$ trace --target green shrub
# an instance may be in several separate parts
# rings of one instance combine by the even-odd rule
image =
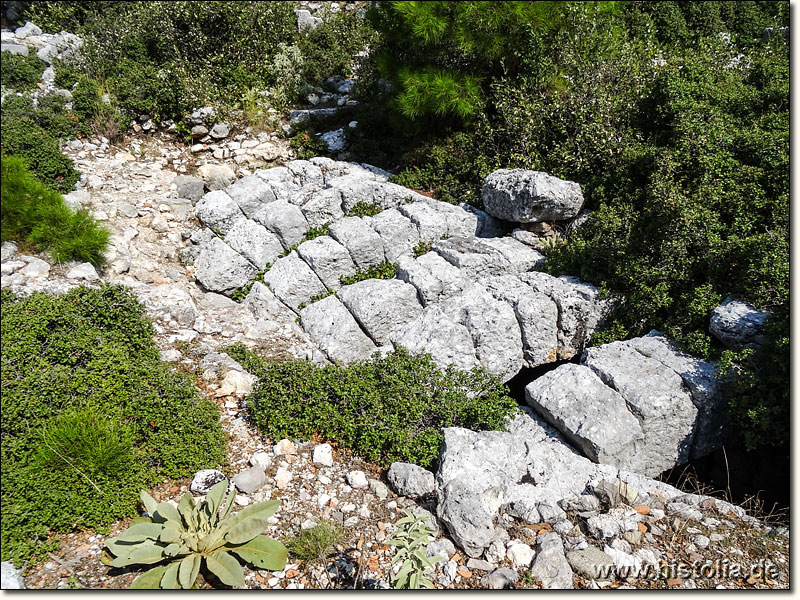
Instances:
[[[31,120],[27,119],[14,120],[5,110],[6,103],[3,103],[2,129],[2,138],[0,142],[0,148],[4,155],[17,155],[25,159],[30,169],[41,182],[51,189],[69,193],[80,178],[80,173],[74,169],[72,161],[60,152],[57,139],[53,137],[44,129]]]
[[[54,544],[48,540],[50,532],[66,532],[89,528],[101,530],[118,519],[137,514],[138,490],[151,487],[164,479],[189,476],[198,468],[218,466],[225,458],[225,439],[218,420],[218,410],[212,402],[199,397],[191,377],[172,372],[161,361],[153,339],[154,331],[135,295],[123,287],[104,285],[97,289],[77,288],[60,297],[37,293],[22,299],[4,291],[2,295],[2,345],[0,377],[2,384],[2,560],[20,561],[42,557]],[[45,468],[38,458],[44,430],[60,451],[71,447],[70,456],[98,466],[93,475],[70,468]],[[110,440],[123,448],[125,435],[115,439],[108,430],[115,421],[131,434],[133,460],[111,461],[99,445]],[[72,413],[103,415],[104,422],[96,421],[96,430],[88,423],[77,425]],[[75,438],[82,427],[89,440]]]
[[[348,78],[353,76],[357,53],[374,44],[378,39],[373,27],[354,10],[333,12],[324,7],[318,14],[323,20],[323,24],[313,29],[308,29],[299,36],[298,46],[303,56],[303,64],[302,75],[304,80],[310,84],[315,85],[322,83],[329,75],[338,74]]]
[[[24,92],[33,90],[41,79],[43,71],[48,67],[45,62],[38,58],[36,54],[32,52],[27,56],[16,55],[4,50],[0,55],[1,72],[0,81],[4,87],[13,89],[18,92]]]
[[[36,460],[42,469],[73,469],[77,472],[92,477],[100,473],[112,475],[122,470],[132,458],[132,442],[130,430],[116,418],[98,413],[93,409],[67,409],[44,425]]]
[[[0,217],[2,224],[2,241],[14,240],[28,244],[38,251],[48,251],[57,262],[73,260],[87,261],[99,266],[104,260],[103,255],[108,243],[110,233],[96,223],[86,210],[74,212],[66,205],[61,195],[40,183],[26,167],[25,160],[18,156],[4,156],[0,168],[2,172]]]
[[[293,536],[287,539],[285,544],[291,555],[301,561],[308,563],[325,558],[332,547],[342,542],[345,535],[345,528],[339,522],[328,520],[322,520],[311,528],[303,529],[297,536]]]
[[[455,426],[477,429],[503,429],[505,418],[517,405],[498,378],[481,369],[465,372],[450,368],[440,370],[429,355],[412,355],[400,348],[384,357],[376,357],[344,367],[330,366],[321,368],[302,361],[269,363],[238,345],[226,351],[260,379],[248,401],[248,414],[262,433],[272,439],[289,438],[309,439],[314,435],[351,449],[358,455],[386,466],[393,461],[406,461],[428,467],[436,460],[442,439],[441,428]]]
[[[348,217],[353,216],[359,217],[374,216],[381,212],[383,209],[378,205],[362,201],[359,201],[353,206],[347,214]]]

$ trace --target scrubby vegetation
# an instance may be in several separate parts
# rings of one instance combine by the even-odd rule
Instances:
[[[39,294],[20,299],[4,289],[2,296],[2,560],[21,561],[31,557],[42,558],[53,546],[49,533],[73,531],[91,527],[101,531],[119,518],[136,515],[140,491],[168,478],[189,476],[198,468],[215,467],[224,461],[225,439],[218,421],[218,409],[210,402],[200,398],[191,378],[172,372],[162,364],[153,341],[153,329],[136,298],[121,286],[104,286],[98,289],[78,288],[61,297]]]
[[[25,160],[18,156],[3,156],[0,166],[2,177],[0,184],[0,221],[2,225],[2,241],[13,240],[26,244],[38,251],[48,251],[55,260],[61,262],[72,260],[87,261],[97,265],[102,264],[110,233],[96,222],[85,209],[75,212],[66,205],[61,195],[38,181],[27,168]]]
[[[392,81],[394,93],[371,96],[376,105],[362,108],[370,131],[354,135],[358,160],[380,159],[403,167],[393,181],[415,188],[432,190],[439,199],[480,205],[480,187],[486,175],[499,167],[541,170],[580,183],[592,216],[586,225],[549,250],[547,267],[553,274],[572,274],[626,297],[606,330],[595,337],[595,344],[641,334],[655,327],[685,344],[688,350],[703,357],[720,358],[722,350],[707,333],[710,311],[729,294],[774,312],[771,340],[755,355],[724,356],[738,371],[730,409],[751,447],[788,441],[788,174],[789,144],[788,43],[779,28],[788,25],[788,2],[643,2],[502,3],[386,2],[373,7],[369,18],[382,35],[374,53],[373,73]],[[772,37],[761,33],[773,26]]]
[[[517,406],[499,379],[480,369],[464,372],[453,369],[440,370],[429,355],[413,355],[401,348],[387,355],[341,367],[331,366],[321,368],[304,361],[269,363],[240,346],[233,346],[226,351],[247,370],[260,378],[247,404],[248,414],[262,433],[272,439],[291,438],[310,439],[313,435],[351,449],[359,455],[387,467],[392,461],[405,461],[428,467],[436,460],[442,439],[441,428],[456,426],[474,429],[504,429],[504,418]]]

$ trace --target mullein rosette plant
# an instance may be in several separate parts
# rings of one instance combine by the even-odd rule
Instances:
[[[100,560],[111,567],[125,567],[131,565],[157,565],[137,578],[130,587],[134,589],[195,589],[197,577],[203,565],[225,585],[235,587],[244,585],[243,569],[235,555],[255,567],[279,572],[286,566],[287,550],[281,542],[267,538],[260,533],[267,527],[267,521],[277,510],[280,504],[278,500],[265,501],[247,507],[231,516],[235,493],[233,489],[226,497],[227,480],[213,486],[203,502],[196,503],[189,492],[184,495],[176,507],[166,502],[158,503],[144,491],[139,495],[150,517],[138,517],[122,535],[106,540],[107,549],[113,557],[105,553]]]
[[[408,510],[404,509],[405,517],[398,520],[396,524],[398,528],[393,537],[387,544],[396,546],[397,551],[391,565],[402,561],[402,565],[398,572],[391,577],[395,589],[409,589],[434,588],[433,583],[427,578],[433,571],[437,562],[444,559],[440,556],[427,557],[427,547],[428,537],[436,532],[428,526],[424,515],[414,515]]]

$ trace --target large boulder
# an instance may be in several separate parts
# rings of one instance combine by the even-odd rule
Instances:
[[[522,273],[533,270],[541,265],[545,259],[544,255],[527,245],[520,242],[512,237],[499,237],[495,238],[483,238],[481,242],[496,249],[507,259],[511,266],[511,273]]]
[[[234,171],[226,165],[205,164],[199,167],[197,173],[204,182],[206,187],[212,191],[225,189],[232,184],[236,177]]]
[[[691,458],[699,458],[722,446],[727,436],[729,425],[726,416],[726,400],[720,380],[716,374],[716,363],[702,360],[679,350],[674,343],[656,331],[652,331],[646,336],[632,339],[627,342],[641,354],[659,361],[680,376],[698,410],[696,429],[691,450]]]
[[[759,311],[751,305],[730,297],[712,311],[710,326],[710,332],[726,346],[732,350],[737,351],[747,348],[755,348],[761,345],[764,339],[764,326],[771,314],[767,311]]]
[[[556,428],[586,456],[595,462],[610,464],[624,468],[628,466],[636,443],[642,441],[643,435],[637,420],[628,410],[625,400],[619,393],[605,385],[592,370],[584,366],[572,364],[565,364],[533,381],[525,389],[525,401]]]
[[[389,344],[393,335],[402,329],[422,312],[422,307],[417,299],[416,289],[411,285],[396,279],[390,280],[369,279],[340,288],[339,297],[364,330],[378,346]]]
[[[331,360],[347,364],[356,360],[368,359],[376,350],[376,346],[362,330],[351,314],[335,296],[329,296],[321,300],[311,304],[300,311],[300,320],[303,327]]]
[[[3,561],[0,565],[0,578],[3,590],[9,590],[26,589],[26,588],[22,574],[22,569],[16,569],[11,561]]]
[[[398,209],[401,213],[413,222],[417,227],[421,241],[426,242],[431,242],[441,240],[448,235],[448,224],[447,215],[438,209],[430,202],[419,201],[404,205],[399,206]]]
[[[594,371],[606,385],[618,392],[624,399],[629,409],[638,420],[644,439],[636,447],[627,464],[630,470],[650,476],[655,476],[677,465],[686,464],[689,460],[695,429],[698,411],[680,376],[673,370],[657,360],[639,353],[628,342],[615,342],[587,349],[580,361]]]
[[[594,463],[571,448],[555,430],[525,406],[508,422],[508,432],[489,431],[477,432],[459,428],[445,428],[437,475],[438,515],[449,531],[453,540],[470,556],[477,557],[495,540],[507,539],[498,520],[500,507],[507,513],[509,507],[543,507],[559,503],[565,498],[579,496],[604,479],[623,481],[643,494],[659,492],[668,501],[683,493],[667,484],[608,465]]]
[[[527,223],[546,221],[559,221],[571,219],[578,215],[584,201],[579,184],[557,178],[542,172],[519,169],[500,169],[488,175],[483,185],[481,195],[485,211],[495,217],[509,221]]]
[[[195,264],[195,279],[209,291],[228,294],[243,287],[253,279],[258,273],[258,269],[249,261],[217,237],[212,237],[201,249]]]

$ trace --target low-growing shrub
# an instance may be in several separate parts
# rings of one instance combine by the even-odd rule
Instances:
[[[0,81],[4,87],[12,89],[18,92],[26,92],[35,89],[37,83],[41,80],[42,74],[47,66],[45,62],[38,58],[37,54],[32,52],[27,56],[16,55],[8,51],[4,51],[0,53]]]
[[[144,308],[130,291],[121,286],[104,285],[95,289],[80,287],[60,297],[38,293],[19,299],[5,289],[2,294],[2,345],[0,377],[2,384],[2,559],[19,563],[30,558],[41,558],[53,545],[50,534],[92,528],[100,530],[123,517],[136,515],[138,492],[166,479],[191,475],[198,468],[219,466],[225,458],[225,440],[216,406],[198,395],[192,378],[173,372],[162,363],[153,340],[154,329],[144,316]],[[103,415],[93,421],[79,423],[75,415]],[[48,455],[42,445],[43,438],[56,453]],[[114,423],[120,423],[118,438],[110,432]],[[125,459],[128,434],[131,457]],[[58,463],[60,454],[73,464]]]
[[[271,438],[309,439],[314,435],[351,449],[358,455],[386,466],[393,461],[408,461],[428,468],[436,461],[442,437],[440,428],[456,426],[474,429],[503,429],[506,417],[517,406],[500,379],[479,368],[466,373],[450,367],[442,371],[428,354],[413,355],[401,347],[388,355],[350,364],[346,367],[329,366],[320,368],[304,361],[269,363],[240,346],[233,346],[226,351],[245,368],[259,378],[247,406],[249,416],[262,433]]]
[[[41,182],[49,188],[63,192],[70,192],[80,178],[80,174],[73,166],[71,159],[61,153],[58,146],[58,140],[50,135],[44,128],[27,118],[14,119],[12,115],[6,112],[6,103],[4,102],[1,128],[2,132],[0,147],[4,155],[17,155],[25,158],[29,168]]]
[[[75,212],[67,206],[59,193],[48,188],[34,177],[27,168],[25,160],[18,156],[2,156],[0,194],[2,201],[0,208],[1,235],[2,241],[12,240],[25,243],[40,251],[48,251],[56,261],[63,262],[70,260],[87,261],[97,265],[102,264],[110,233],[96,222],[85,209]]]

